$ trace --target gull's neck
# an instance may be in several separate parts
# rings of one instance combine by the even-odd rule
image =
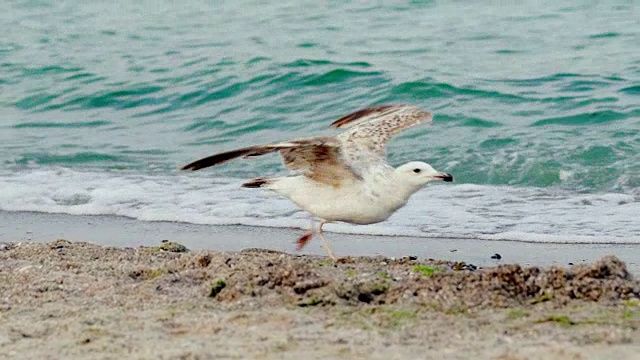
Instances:
[[[409,199],[411,196],[422,188],[422,186],[417,186],[405,183],[398,182],[395,188],[395,191],[400,194],[405,201]]]
[[[405,202],[416,192],[422,188],[422,186],[418,186],[408,183],[402,179],[393,171],[381,175],[377,184],[377,189],[387,197],[396,199],[399,202]]]

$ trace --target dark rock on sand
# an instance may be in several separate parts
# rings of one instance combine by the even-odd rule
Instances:
[[[3,251],[7,251],[13,249],[16,245],[17,244],[11,243],[0,243],[0,252]]]
[[[169,241],[167,240],[163,240],[161,244],[158,248],[159,250],[171,252],[180,253],[189,252],[189,249],[187,248],[183,245],[176,242]]]

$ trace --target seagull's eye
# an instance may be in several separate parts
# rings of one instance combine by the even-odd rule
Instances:
[[[421,171],[421,169],[417,168],[412,171],[415,173],[420,173]]]

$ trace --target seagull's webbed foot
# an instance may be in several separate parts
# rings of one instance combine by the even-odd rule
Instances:
[[[296,250],[300,251],[312,238],[314,234],[314,225],[312,220],[312,224],[310,229],[306,230],[304,234],[296,241]],[[329,246],[327,241],[324,237],[322,227],[327,222],[323,221],[320,224],[317,230],[317,234],[321,239],[323,243],[323,246],[326,250],[330,258],[335,261],[338,261],[338,258],[334,254]]]
[[[313,235],[313,231],[309,228],[296,242],[296,250],[300,250],[303,249],[306,244],[312,239]]]

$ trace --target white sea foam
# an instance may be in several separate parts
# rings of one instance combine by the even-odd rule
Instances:
[[[598,194],[580,194],[556,189],[544,188],[473,185],[437,184],[428,187],[414,195],[407,206],[396,213],[387,222],[365,226],[342,224],[329,224],[326,231],[378,235],[404,235],[431,238],[473,238],[491,240],[567,243],[640,243],[640,223],[636,220],[640,211],[640,200],[637,194],[606,193]],[[83,215],[112,215],[125,216],[145,221],[170,221],[200,224],[227,225],[236,224],[277,227],[308,227],[308,215],[286,200],[266,191],[240,188],[243,179],[212,179],[209,174],[182,173],[177,175],[155,176],[109,172],[81,172],[64,168],[48,169],[0,174],[0,211],[29,211]]]

